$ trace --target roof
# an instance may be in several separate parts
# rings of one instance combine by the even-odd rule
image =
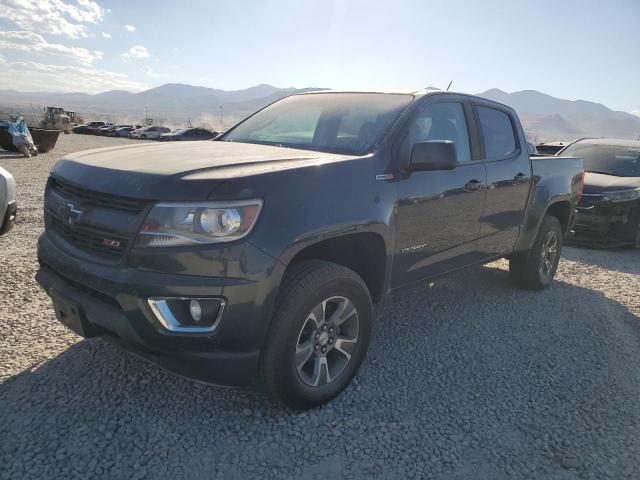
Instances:
[[[477,98],[508,109],[513,110],[513,107],[497,101],[476,95],[460,92],[439,89],[431,87],[420,89],[365,89],[343,90],[330,90],[332,89],[310,91],[295,93],[294,95],[316,94],[329,93],[368,93],[391,94],[401,94],[418,96],[422,96],[430,94],[446,94],[463,95],[467,97]]]
[[[423,89],[377,89],[373,88],[371,89],[355,89],[349,90],[331,89],[317,90],[297,93],[300,94],[307,94],[330,93],[370,93],[393,94],[404,94],[415,95],[436,92],[444,92],[443,90],[431,88]],[[449,92],[453,94],[457,92]]]
[[[640,148],[640,141],[623,139],[616,139],[594,138],[584,138],[586,139],[581,139],[573,143],[588,143],[596,145],[609,145],[625,147],[631,147]]]

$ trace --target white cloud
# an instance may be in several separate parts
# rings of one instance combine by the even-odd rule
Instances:
[[[25,51],[31,53],[36,52],[84,64],[90,64],[95,60],[102,58],[103,53],[96,51],[92,52],[84,48],[78,47],[68,47],[62,44],[50,43],[45,40],[42,36],[36,33],[28,31],[0,31],[0,50],[14,50]]]
[[[62,0],[3,0],[0,10],[0,18],[5,18],[18,25],[22,29],[58,35],[63,35],[73,38],[88,37],[87,24],[97,24],[101,22],[105,12],[97,3],[91,0],[77,0],[73,2],[66,2]]]
[[[119,89],[131,91],[140,91],[146,89],[147,85],[129,80],[126,75],[118,73],[95,68],[90,66],[76,66],[70,65],[66,66],[43,64],[30,61],[24,62],[8,62],[0,55],[0,88],[16,88],[16,78],[20,79],[20,90],[25,91],[83,92],[96,93],[114,89]]]
[[[122,54],[122,57],[125,61],[131,58],[140,59],[145,58],[149,58],[150,56],[148,49],[146,47],[137,45],[138,46],[133,46],[126,52]]]
[[[157,78],[159,75],[149,66],[144,66],[143,68],[143,72],[148,76],[153,78]]]
[[[640,110],[632,110],[630,113],[632,114],[640,117]]]
[[[106,32],[102,32],[102,37],[105,38],[111,38],[111,34]]]
[[[125,25],[125,29],[129,32],[134,32],[136,31],[136,27],[131,25],[127,25],[129,24]]]

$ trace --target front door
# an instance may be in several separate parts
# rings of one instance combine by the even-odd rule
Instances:
[[[473,121],[473,115],[469,106],[459,101],[449,101],[445,98],[429,99],[418,110],[400,135],[405,135],[396,153],[399,169],[396,237],[392,275],[392,288],[436,275],[475,262],[480,258],[476,247],[485,198],[486,172],[484,164],[472,154],[472,137],[468,134]],[[458,165],[454,170],[440,171],[407,171],[406,167],[409,163],[412,144],[432,140],[451,140],[456,148]]]

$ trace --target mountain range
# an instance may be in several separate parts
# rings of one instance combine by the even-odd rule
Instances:
[[[638,139],[640,135],[640,117],[626,112],[612,110],[601,104],[582,100],[574,101],[556,98],[534,90],[527,90],[510,93],[497,89],[492,89],[477,95],[511,106],[516,110],[531,141],[537,142],[542,141],[572,140],[583,137],[594,137]]]
[[[137,93],[119,90],[113,90],[97,94],[75,93],[21,92],[13,90],[0,90],[0,110],[7,112],[20,111],[27,115],[38,106],[61,106],[66,109],[80,112],[85,120],[102,119],[118,122],[140,122],[146,114],[157,122],[177,127],[191,121],[194,125],[205,124],[213,128],[219,127],[221,113],[224,127],[228,127],[265,105],[293,93],[323,89],[319,88],[280,88],[264,84],[240,90],[225,90],[175,83],[170,83]],[[582,137],[605,137],[637,139],[640,134],[640,117],[625,112],[612,110],[601,104],[582,100],[574,101],[556,98],[535,90],[526,90],[510,93],[497,89],[491,89],[477,95],[512,106],[518,113],[530,140],[534,142],[563,140],[567,141]]]

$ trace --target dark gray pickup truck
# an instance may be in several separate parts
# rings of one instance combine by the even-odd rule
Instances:
[[[51,297],[58,319],[83,337],[104,336],[180,374],[209,382],[231,385],[260,384],[272,398],[294,408],[306,408],[331,400],[349,384],[365,357],[373,323],[371,306],[396,289],[465,267],[507,257],[515,285],[534,290],[545,288],[554,278],[564,236],[570,229],[584,180],[581,159],[529,156],[523,131],[512,108],[474,96],[437,91],[407,93],[320,92],[297,95],[280,100],[249,117],[215,141],[110,147],[66,156],[53,168],[45,193],[45,231],[39,241],[39,283]]]

